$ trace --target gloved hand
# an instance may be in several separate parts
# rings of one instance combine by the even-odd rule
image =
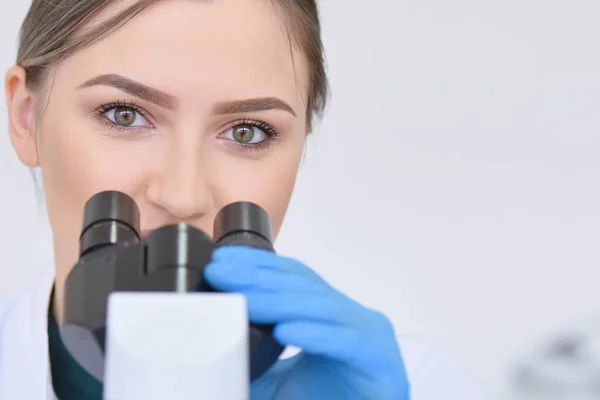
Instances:
[[[250,322],[275,325],[274,337],[280,344],[300,347],[303,351],[290,359],[280,360],[262,376],[251,384],[251,396],[252,400],[315,400],[319,399],[336,400],[409,400],[409,387],[402,357],[392,325],[386,317],[357,303],[331,287],[313,271],[296,260],[282,257],[267,251],[236,246],[226,246],[214,251],[211,263],[205,268],[204,277],[209,284],[220,291],[241,293],[246,296]]]

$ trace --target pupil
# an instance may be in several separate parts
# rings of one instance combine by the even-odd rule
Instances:
[[[115,118],[118,123],[122,125],[127,126],[131,125],[135,120],[135,112],[130,109],[126,108],[117,108],[116,110],[116,114]]]
[[[244,125],[242,126],[236,127],[234,131],[234,136],[235,140],[242,143],[246,143],[251,142],[254,136],[254,131],[253,126]]]

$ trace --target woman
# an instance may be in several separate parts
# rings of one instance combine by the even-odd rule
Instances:
[[[64,281],[77,259],[78,237],[84,203],[93,195],[104,190],[119,190],[134,198],[140,207],[144,232],[175,222],[189,223],[210,234],[216,212],[233,201],[254,201],[270,214],[275,236],[282,224],[313,118],[323,110],[327,92],[317,7],[313,0],[227,0],[218,2],[171,0],[167,2],[148,0],[34,0],[22,28],[17,64],[7,72],[5,79],[11,141],[21,162],[30,168],[40,167],[54,243],[55,265],[26,292],[3,304],[0,319],[0,399],[101,399],[101,385],[70,359],[55,331],[61,317]],[[251,321],[275,324],[274,336],[281,344],[303,348],[302,353],[279,362],[252,385],[252,399],[469,399],[475,396],[453,367],[415,342],[398,338],[386,317],[360,305],[335,290],[300,262],[255,250],[232,247],[216,251],[204,277],[219,290],[244,293]]]

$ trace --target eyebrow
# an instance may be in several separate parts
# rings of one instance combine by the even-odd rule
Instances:
[[[113,87],[129,94],[167,109],[172,109],[176,106],[177,102],[175,97],[157,89],[145,85],[125,77],[115,74],[105,74],[93,78],[80,85],[79,89],[87,88],[92,86],[101,85]],[[294,116],[298,116],[293,108],[283,100],[275,97],[262,97],[249,99],[220,102],[214,105],[212,110],[214,114],[219,115],[264,111],[278,109],[291,113]]]
[[[141,99],[145,100],[167,109],[173,109],[176,103],[176,101],[174,97],[161,91],[142,84],[122,76],[114,74],[108,74],[95,77],[87,81],[78,87],[81,89],[98,85],[110,86],[123,91]]]
[[[218,115],[265,111],[270,110],[277,109],[289,112],[296,117],[297,115],[291,106],[279,98],[271,97],[267,97],[263,98],[257,98],[242,100],[217,103],[213,109],[213,113]]]

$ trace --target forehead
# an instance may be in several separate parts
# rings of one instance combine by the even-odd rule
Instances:
[[[110,73],[119,73],[169,92],[177,96],[206,95],[226,98],[244,96],[278,95],[299,103],[306,95],[308,84],[308,72],[304,58],[286,31],[285,21],[269,0],[229,0],[213,1],[191,0],[170,0],[152,5],[116,31],[100,41],[76,54],[64,62],[56,72],[72,81],[86,80],[95,75]],[[121,2],[117,8],[98,16],[96,23],[102,23],[103,19],[122,11],[133,2]]]

